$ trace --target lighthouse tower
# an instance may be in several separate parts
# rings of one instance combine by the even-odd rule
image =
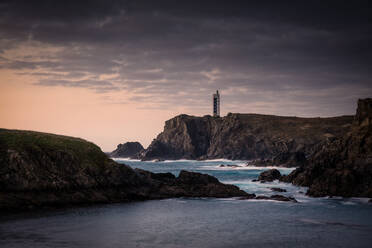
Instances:
[[[220,95],[218,91],[218,89],[214,95],[213,93],[213,116],[215,117],[219,117],[220,115]]]

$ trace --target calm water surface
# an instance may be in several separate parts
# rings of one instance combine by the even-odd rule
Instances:
[[[372,205],[365,202],[369,199],[310,198],[301,194],[307,189],[277,182],[268,184],[254,183],[250,180],[257,178],[258,174],[267,168],[251,168],[247,167],[231,168],[219,167],[220,164],[234,164],[243,165],[244,161],[182,161],[148,162],[117,160],[122,163],[156,172],[171,172],[176,175],[183,169],[211,174],[223,182],[237,185],[248,192],[265,195],[273,194],[269,188],[274,186],[287,189],[286,195],[295,196],[299,203],[295,203],[268,201],[225,199],[178,199],[158,200],[124,204],[101,205],[94,207],[68,209],[29,214],[4,216],[0,216],[0,247],[372,247]],[[288,173],[293,169],[281,169],[281,173]]]

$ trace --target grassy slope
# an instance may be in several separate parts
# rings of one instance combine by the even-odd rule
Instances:
[[[4,153],[8,149],[17,151],[22,153],[23,152],[42,152],[50,153],[61,152],[69,154],[74,157],[79,159],[81,165],[99,165],[103,163],[107,160],[106,156],[97,145],[79,138],[75,138],[66,136],[30,131],[16,130],[0,129],[0,153]]]
[[[289,117],[285,116],[263,115],[257,114],[232,114],[237,116],[244,126],[245,125],[252,127],[250,128],[262,132],[266,132],[273,135],[280,135],[283,137],[311,137],[320,135],[321,136],[328,133],[336,136],[343,135],[342,131],[345,130],[341,127],[350,127],[352,123],[354,116],[345,116],[321,118]]]

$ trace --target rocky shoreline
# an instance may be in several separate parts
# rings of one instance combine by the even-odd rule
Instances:
[[[205,174],[183,171],[176,177],[170,173],[154,173],[137,169],[133,169],[128,166],[114,162],[94,144],[78,138],[28,131],[0,129],[0,211],[19,211],[30,209],[88,204],[122,202],[179,197],[240,197],[246,199],[290,201],[295,202],[292,198],[279,195],[268,196],[257,196],[246,192],[233,185],[222,184],[215,178]],[[316,196],[372,197],[372,99],[358,100],[358,109],[351,125],[348,124],[350,117],[328,118],[319,121],[311,119],[313,125],[326,122],[328,132],[323,130],[312,133],[314,139],[299,141],[311,133],[298,134],[280,142],[273,141],[279,131],[272,132],[271,145],[266,145],[270,140],[264,140],[260,149],[256,140],[267,136],[258,133],[254,138],[241,133],[252,120],[252,116],[229,115],[226,119],[206,117],[199,118],[180,116],[167,122],[165,130],[141,156],[154,158],[169,148],[157,150],[153,147],[166,145],[159,140],[168,140],[177,148],[182,143],[182,150],[173,150],[178,157],[187,155],[191,158],[203,159],[206,152],[218,145],[213,143],[218,137],[210,138],[211,130],[218,127],[221,133],[241,136],[225,140],[225,144],[219,143],[224,149],[226,145],[241,149],[250,148],[238,156],[248,156],[278,153],[273,159],[258,159],[262,165],[275,165],[275,161],[283,165],[300,165],[290,174],[284,177],[275,169],[261,173],[258,180],[262,182],[277,180],[309,187],[307,195]],[[124,146],[133,152],[142,148],[136,144],[131,148],[125,145],[118,146],[118,153]],[[284,124],[289,125],[298,122],[307,123],[307,120],[287,122],[294,119],[284,118]],[[201,133],[200,125],[209,128],[206,134]],[[239,166],[231,164],[220,166],[234,168]],[[249,143],[244,137],[249,137],[256,141]],[[239,118],[247,117],[248,122],[242,122]],[[284,192],[282,189],[274,188],[271,191]],[[267,119],[277,124],[277,118]],[[261,123],[262,117],[253,116]],[[336,129],[331,127],[336,124],[342,125]],[[210,146],[203,146],[208,139]],[[216,123],[209,127],[209,121]],[[253,155],[251,149],[257,149]],[[236,150],[227,150],[236,154]],[[185,132],[189,138],[185,140]],[[330,132],[335,133],[331,138]],[[194,154],[197,149],[201,150]]]
[[[247,197],[251,195],[235,186],[221,183],[216,178],[206,174],[185,171],[181,171],[177,177],[170,173],[153,173],[145,170],[135,169],[123,164],[119,164],[110,159],[94,144],[81,139],[58,135],[27,131],[0,129],[0,212],[34,210],[46,208],[52,208],[103,203],[113,203],[157,199],[185,197],[214,197],[218,198]]]
[[[200,160],[218,158],[251,160],[246,166],[262,166],[299,167],[289,175],[280,177],[281,181],[309,187],[307,194],[314,197],[325,196],[345,196],[372,197],[372,98],[359,99],[356,115],[327,118],[307,118],[285,117],[250,114],[231,114],[221,118],[214,118],[210,116],[198,117],[183,115],[178,116],[166,122],[163,132],[152,142],[148,148],[137,154],[136,158],[144,160],[162,159],[196,159]],[[231,164],[219,166],[235,168],[240,166]]]
[[[372,197],[372,99],[358,100],[358,106],[356,115],[351,130],[342,137],[333,139],[318,145],[313,154],[309,157],[307,162],[295,170],[288,176],[281,178],[282,181],[289,182],[297,185],[310,187],[307,194],[314,197],[328,196],[359,197]]]

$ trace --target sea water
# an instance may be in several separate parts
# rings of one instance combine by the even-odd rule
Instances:
[[[368,199],[358,198],[345,199],[339,198],[311,198],[304,195],[307,189],[280,182],[266,183],[252,182],[259,174],[268,168],[246,167],[246,161],[229,161],[225,160],[195,161],[184,160],[156,162],[144,162],[132,160],[116,159],[120,163],[124,163],[136,168],[146,169],[155,172],[170,172],[176,175],[183,169],[213,175],[223,182],[237,185],[245,191],[259,195],[272,195],[271,187],[278,187],[288,190],[283,195],[294,196],[299,203],[258,200],[239,200],[235,198],[222,199],[206,198],[186,198],[158,200],[130,203],[101,205],[90,207],[0,216],[0,247],[368,247],[372,247],[372,204],[367,203]],[[294,168],[279,168],[282,174],[289,174]],[[234,164],[242,167],[220,167],[221,164]]]

